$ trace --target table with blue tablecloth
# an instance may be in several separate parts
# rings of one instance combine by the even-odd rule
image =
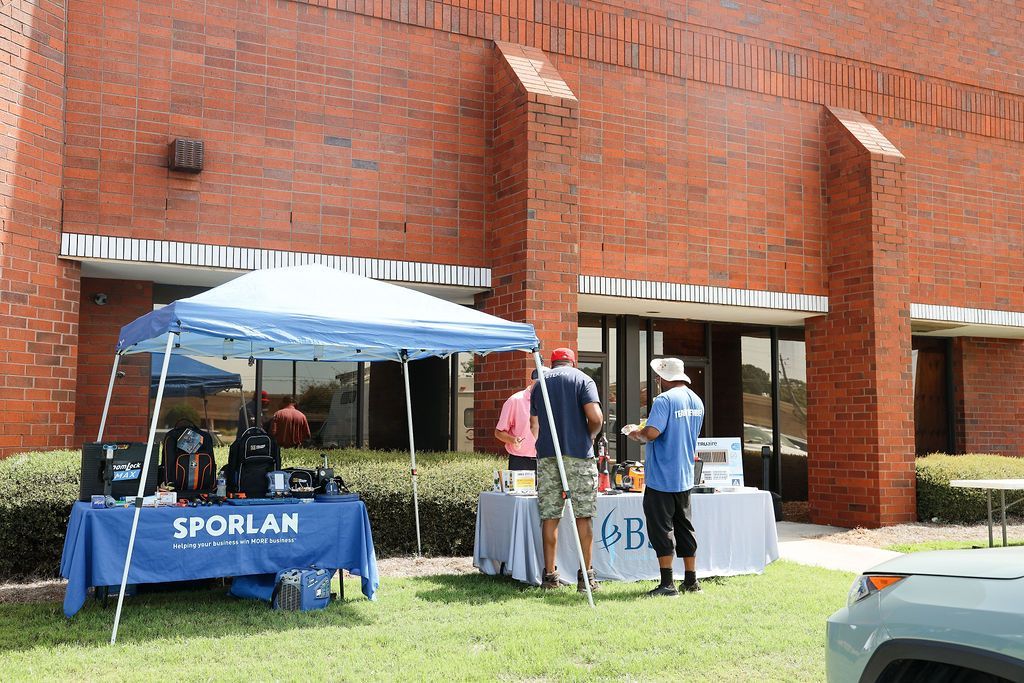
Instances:
[[[315,566],[331,569],[345,569],[361,578],[362,594],[372,600],[379,585],[375,555],[369,519],[363,501],[355,500],[333,503],[310,502],[269,505],[142,508],[128,580],[129,585],[275,573],[290,568]],[[61,563],[61,575],[69,580],[64,603],[65,616],[71,617],[84,605],[89,587],[120,585],[134,510],[130,508],[95,509],[88,503],[75,503],[68,526]]]

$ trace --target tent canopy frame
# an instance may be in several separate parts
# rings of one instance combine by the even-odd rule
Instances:
[[[406,402],[418,554],[422,553],[418,507],[418,491],[408,361],[463,352],[484,355],[498,351],[520,351],[533,354],[551,431],[563,494],[571,518],[575,518],[539,351],[540,344],[531,324],[512,323],[418,292],[318,265],[250,272],[217,288],[144,315],[121,330],[96,441],[102,441],[120,356],[159,350],[165,334],[163,361],[140,481],[110,643],[115,644],[151,458],[171,354],[268,360],[356,361],[363,362],[391,360],[402,363]],[[246,309],[236,304],[239,294],[266,293],[268,274],[279,274],[301,288],[306,283],[305,291],[319,291],[311,286],[319,277],[336,286],[352,285],[395,305],[406,314],[403,330],[418,344],[388,346],[386,341],[402,333],[401,317],[385,317],[379,336],[365,320],[367,300],[358,296],[346,297],[355,301],[352,325],[361,335],[350,335],[344,320],[329,319],[330,326],[324,328],[324,320],[315,318],[315,311],[300,303],[298,312],[275,298],[273,290],[264,296],[271,300],[252,310],[256,321],[245,318]],[[420,306],[438,308],[434,328],[422,320]],[[571,525],[581,569],[587,569],[575,523]],[[473,338],[473,324],[481,325],[480,344],[458,343]],[[274,314],[282,316],[293,327],[273,324]],[[588,580],[585,585],[589,604],[595,606]],[[327,303],[332,312],[338,310],[337,302]],[[241,330],[225,337],[223,330]],[[303,325],[317,328],[309,334]]]

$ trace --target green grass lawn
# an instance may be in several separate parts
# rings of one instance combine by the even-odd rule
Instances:
[[[951,550],[985,548],[989,547],[987,539],[972,541],[929,541],[907,544],[897,544],[889,546],[885,549],[897,552],[908,553],[936,550]],[[1017,546],[1024,545],[1024,540],[1018,540],[1008,539],[1008,546]],[[1001,536],[995,536],[995,547],[1001,547]]]
[[[639,598],[653,583],[606,583],[596,596],[598,608],[592,611],[572,587],[548,594],[507,579],[474,575],[383,580],[377,602],[366,601],[358,591],[358,579],[346,580],[347,601],[313,613],[274,613],[264,603],[242,602],[225,597],[223,590],[141,595],[126,602],[117,647],[107,646],[114,611],[92,601],[71,621],[64,619],[59,603],[0,605],[0,680],[149,680],[153,681],[374,680],[622,680],[819,681],[824,679],[825,617],[843,605],[854,575],[781,562],[771,564],[764,575],[705,580],[703,594],[651,600]]]

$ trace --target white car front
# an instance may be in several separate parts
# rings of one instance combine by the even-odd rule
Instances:
[[[851,589],[847,606],[828,618],[826,668],[830,682],[871,681],[1024,681],[1024,548],[996,548],[979,550],[943,551],[910,554],[885,562],[859,577]]]

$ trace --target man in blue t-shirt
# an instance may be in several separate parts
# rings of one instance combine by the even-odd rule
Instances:
[[[573,500],[573,510],[583,552],[586,572],[581,568],[577,577],[577,591],[584,592],[588,580],[592,591],[597,590],[598,585],[591,561],[593,533],[592,518],[596,512],[596,504],[598,476],[592,443],[604,424],[596,383],[587,375],[575,367],[575,353],[569,348],[560,348],[553,351],[551,357],[552,369],[544,371],[545,383],[549,396],[568,486]],[[537,489],[545,566],[542,588],[556,588],[560,585],[555,563],[558,527],[565,504],[548,417],[541,388],[535,385],[531,394],[530,419],[531,431],[537,439]]]
[[[695,556],[697,544],[690,516],[690,490],[694,484],[693,478],[696,442],[701,430],[704,414],[704,403],[686,384],[690,381],[684,370],[684,363],[676,358],[660,358],[650,362],[663,393],[655,398],[645,426],[630,433],[629,438],[647,444],[645,467],[645,487],[643,505],[650,542],[658,556],[661,578],[659,586],[648,592],[648,596],[677,596],[680,592],[702,592],[695,572]],[[673,552],[684,560],[685,578],[678,591],[673,582]]]

